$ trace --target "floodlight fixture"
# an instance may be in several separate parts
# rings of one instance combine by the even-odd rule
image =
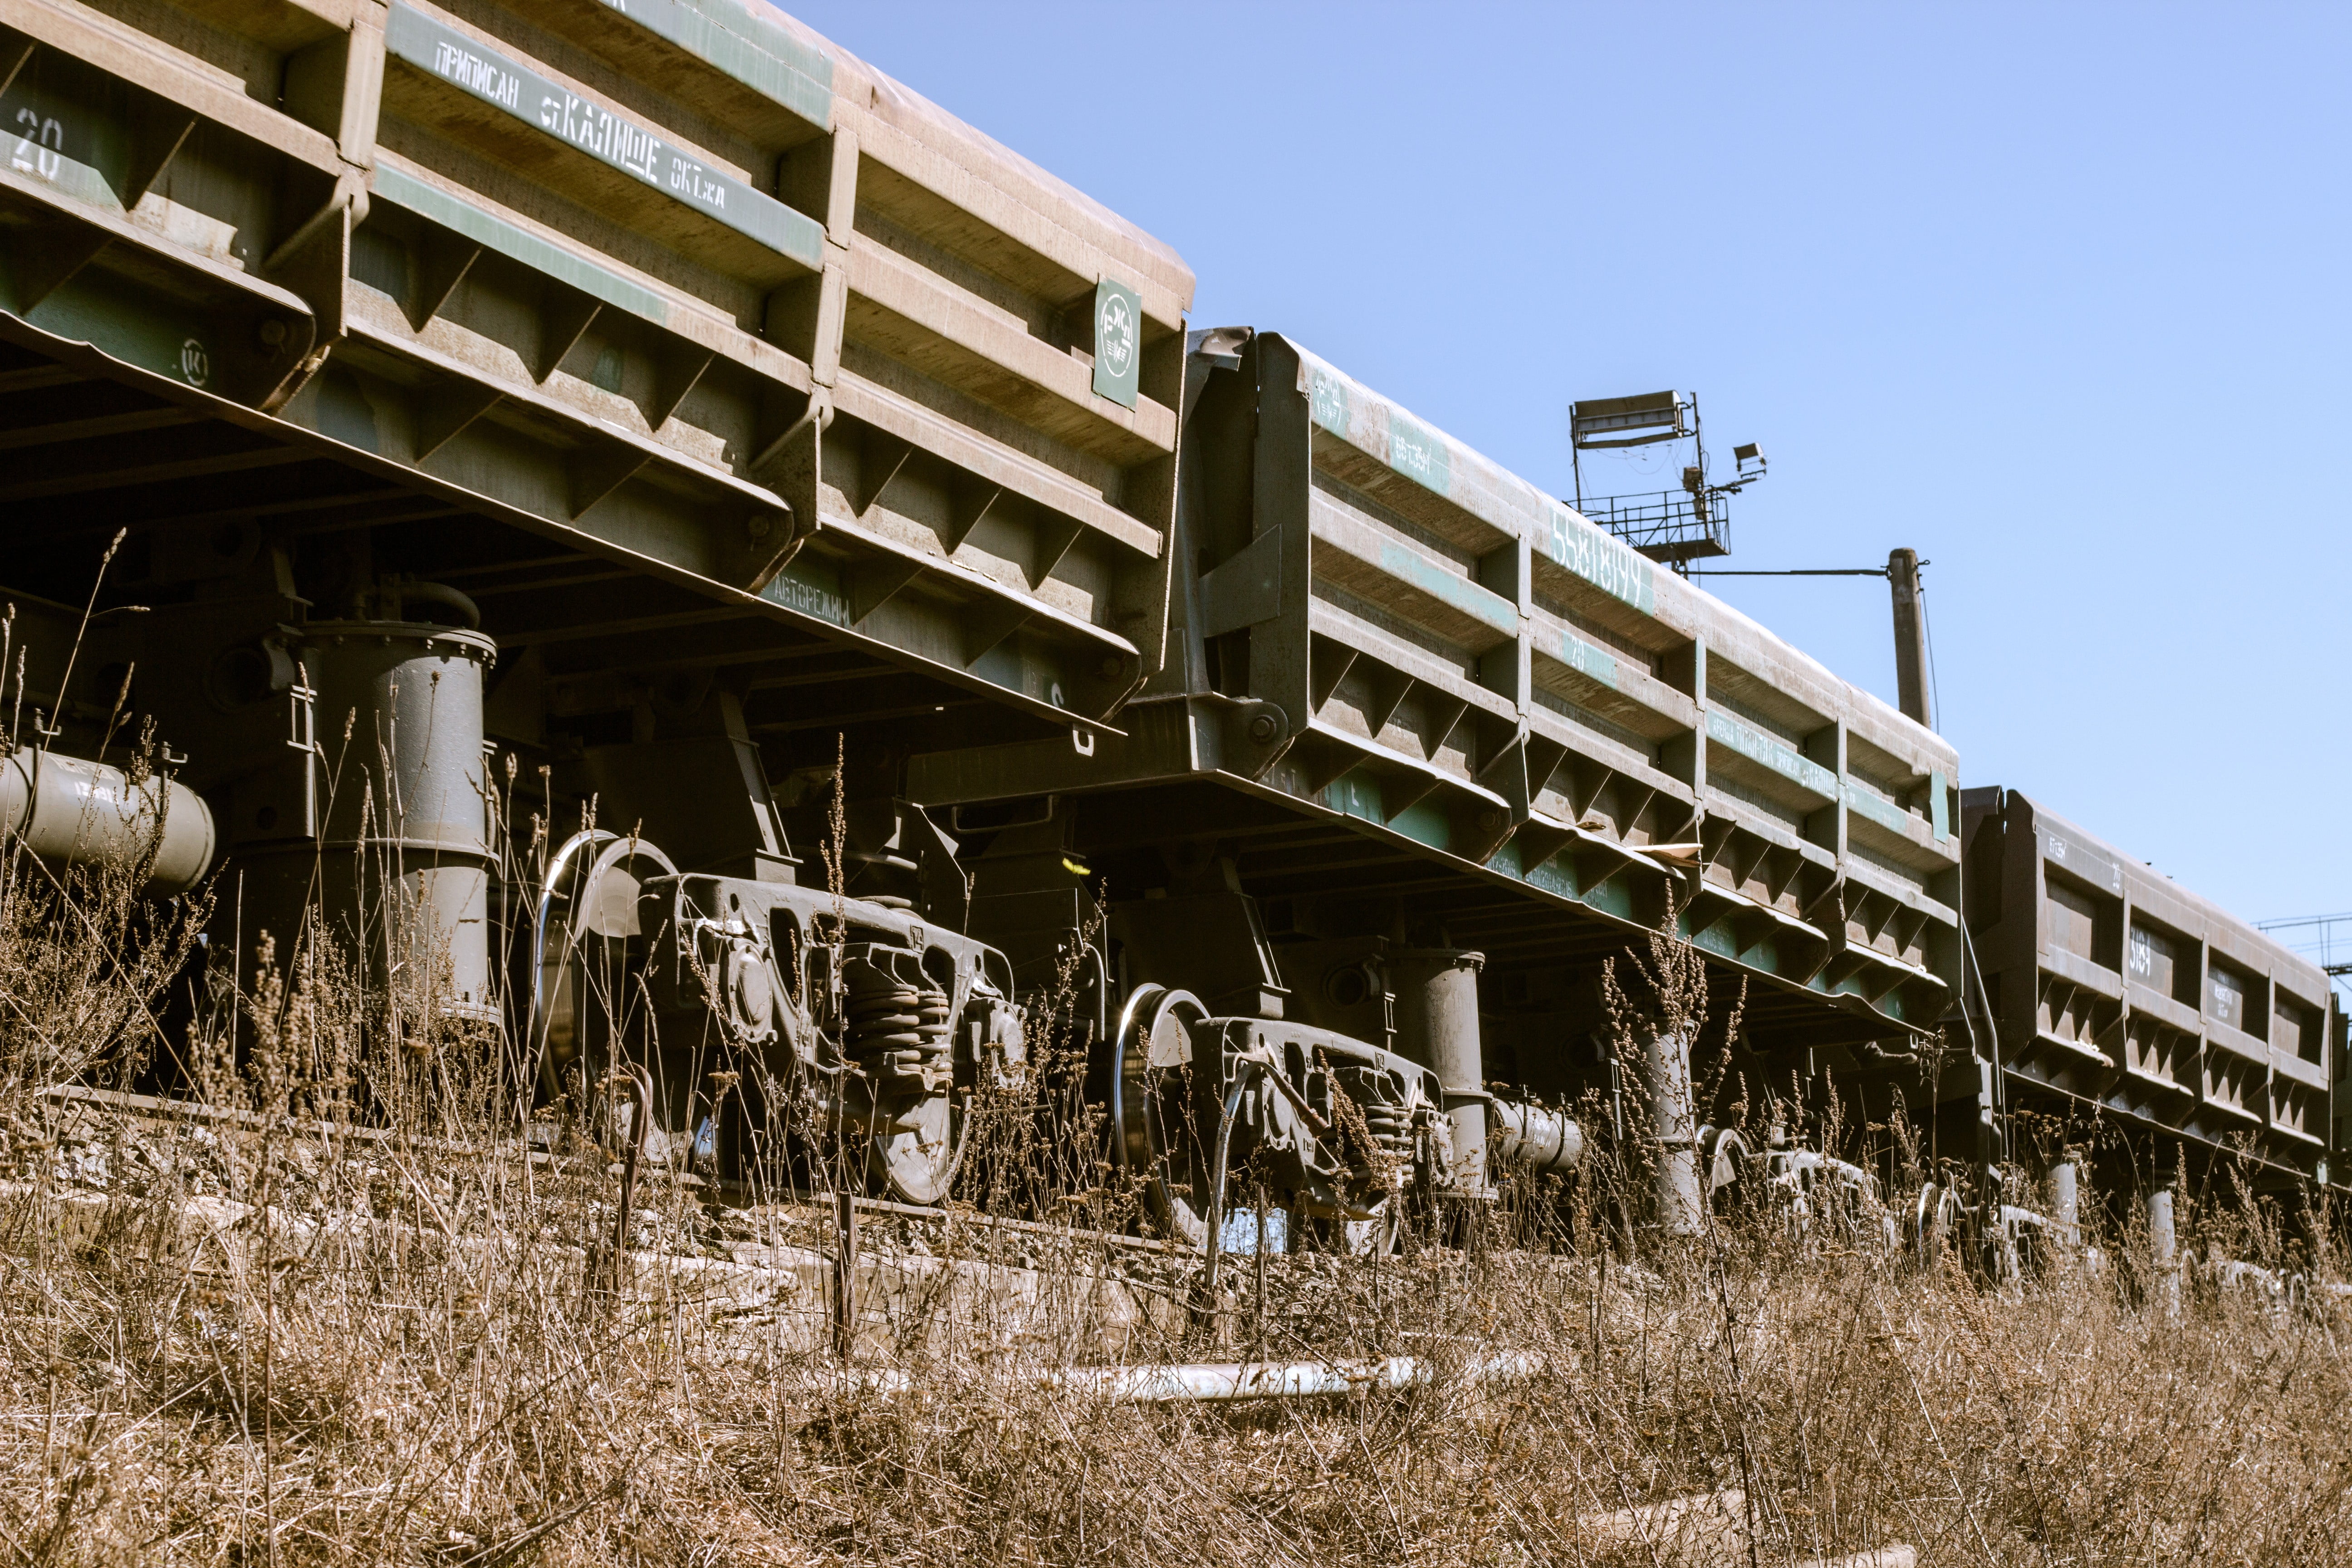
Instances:
[[[1571,456],[1577,510],[1645,554],[1687,574],[1692,561],[1727,554],[1727,498],[1766,476],[1766,459],[1759,443],[1735,447],[1736,473],[1719,481],[1710,477],[1696,395],[1671,390],[1629,396],[1576,401],[1571,405]],[[1650,446],[1669,441],[1687,441],[1686,456],[1679,467],[1679,489],[1635,495],[1588,496],[1581,462],[1586,452]]]

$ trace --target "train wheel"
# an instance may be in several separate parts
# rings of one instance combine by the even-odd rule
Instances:
[[[1955,1246],[1966,1215],[1958,1192],[1930,1182],[1923,1186],[1915,1203],[1908,1227],[1921,1264],[1933,1265],[1947,1248]]]
[[[643,840],[599,829],[577,835],[558,851],[536,909],[530,976],[531,1006],[526,1021],[525,1043],[543,1096],[551,1101],[575,1085],[587,1090],[625,1057],[635,999],[628,978],[631,947],[643,943],[636,900],[646,880],[677,874],[676,867],[659,848]]]
[[[887,1091],[870,1120],[868,1140],[868,1178],[898,1201],[927,1206],[945,1200],[964,1153],[968,1131],[969,1093],[947,1092],[908,1097],[895,1102]]]
[[[1122,1168],[1142,1182],[1154,1217],[1171,1238],[1205,1249],[1212,1203],[1208,1189],[1217,1113],[1203,1110],[1204,1098],[1195,1090],[1191,1026],[1207,1017],[1205,1007],[1189,993],[1147,984],[1131,994],[1118,1022],[1108,1080],[1113,1153]]]
[[[1740,1132],[1734,1129],[1707,1126],[1700,1129],[1699,1141],[1702,1171],[1708,1196],[1719,1211],[1746,1194],[1739,1184],[1747,1175],[1753,1156]]]

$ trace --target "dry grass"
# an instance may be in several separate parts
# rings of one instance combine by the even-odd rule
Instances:
[[[137,909],[118,881],[57,886],[19,858],[0,897],[0,1090],[10,1176],[0,1204],[0,1552],[29,1563],[1671,1563],[1677,1549],[1612,1540],[1579,1521],[1638,1503],[1741,1486],[1759,1566],[1906,1542],[1928,1563],[2316,1563],[2352,1558],[2342,1322],[2251,1294],[2191,1289],[2171,1313],[2140,1236],[2095,1235],[2103,1264],[2071,1263],[1990,1289],[1947,1258],[1930,1268],[1760,1195],[1694,1241],[1622,1240],[1646,1178],[1598,1161],[1572,1190],[1516,1188],[1457,1248],[1419,1215],[1394,1257],[1229,1258],[1213,1310],[1191,1298],[1199,1261],[1096,1237],[990,1225],[982,1210],[1118,1215],[1066,1121],[1067,1080],[1045,1066],[969,1174],[977,1202],[945,1220],[868,1215],[856,1366],[908,1369],[902,1393],[844,1372],[825,1334],[829,1211],[782,1203],[728,1208],[672,1173],[649,1173],[624,1264],[607,1256],[618,1185],[611,1153],[577,1141],[537,1152],[513,1137],[497,1050],[450,1028],[403,1023],[320,954],[245,1006],[245,1050],[231,1054],[218,1006],[188,1040],[211,1113],[144,1118],[40,1091],[71,1072],[100,1082],[158,1044],[150,1025],[194,911]],[[1411,1353],[1435,1363],[1435,1378],[1406,1392],[1293,1405],[1144,1406],[1055,1388],[1037,1371],[1099,1362],[1223,1359],[1259,1352],[1278,1358]],[[1706,1018],[1706,1001],[1654,953],[1652,1012]],[[1465,1356],[1526,1351],[1542,1370],[1510,1383],[1456,1376]],[[2231,1226],[2240,1257],[2275,1242],[2252,1209],[2185,1220]],[[1015,1155],[1061,1139],[1064,1159],[1014,1181]]]

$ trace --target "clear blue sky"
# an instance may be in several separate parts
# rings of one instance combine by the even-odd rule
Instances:
[[[2019,787],[2247,919],[2352,909],[2343,719],[2347,325],[2346,90],[2352,10],[2240,6],[987,5],[826,0],[787,6],[817,29],[1175,245],[1200,275],[1193,322],[1278,328],[1539,485],[1569,490],[1568,402],[1669,386],[1697,390],[1718,463],[1735,440],[1763,443],[1773,475],[1734,505],[1734,566],[1871,566],[1905,543],[1925,554],[1945,730],[1959,749],[1965,783]],[[1887,593],[1875,580],[1717,580],[1709,586],[1850,679],[1894,699]]]

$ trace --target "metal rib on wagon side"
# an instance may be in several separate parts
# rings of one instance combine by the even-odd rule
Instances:
[[[1748,1013],[1758,1037],[1863,1041],[1936,1027],[1959,977],[1954,753],[1949,745],[1587,522],[1571,510],[1279,336],[1224,329],[1194,335],[1178,533],[1177,573],[1167,667],[1124,717],[1129,734],[1084,746],[1051,741],[915,757],[908,787],[919,799],[972,804],[1052,794],[1071,797],[1076,847],[1099,853],[1159,834],[1229,837],[1240,875],[1279,921],[1311,906],[1399,898],[1487,956],[1489,1007],[1543,1015],[1552,988],[1674,912],[1675,933],[1760,986]]]

